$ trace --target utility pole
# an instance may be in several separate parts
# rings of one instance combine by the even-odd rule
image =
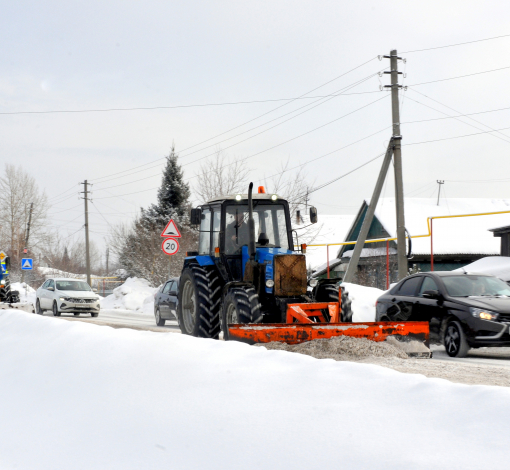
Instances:
[[[383,162],[375,188],[364,218],[362,226],[355,245],[353,253],[346,272],[343,278],[343,282],[352,282],[353,278],[356,273],[360,257],[370,228],[387,173],[391,162],[394,145],[393,139],[391,139],[388,145],[387,151]]]
[[[444,180],[436,180],[439,186],[438,195],[437,204],[439,207],[440,193],[441,189],[441,185],[445,184],[444,183]]]
[[[108,277],[109,273],[109,247],[107,247],[106,250],[106,274]]]
[[[83,184],[84,186],[84,191],[81,193],[85,194],[83,198],[85,203],[84,207],[85,209],[85,232],[86,254],[86,266],[87,284],[91,285],[90,259],[89,244],[89,235],[88,212],[88,195],[90,192],[88,189],[88,183],[86,179]]]
[[[398,83],[398,69],[398,60],[402,60],[397,55],[397,50],[392,50],[389,56],[383,56],[390,59],[390,72],[384,72],[391,74],[391,85],[384,86],[391,89],[392,103],[393,141],[394,145],[393,154],[394,162],[395,184],[396,213],[397,227],[397,247],[398,269],[398,278],[399,280],[407,276],[408,272],[408,262],[406,254],[406,239],[405,228],[404,203],[402,166],[401,145],[402,136],[400,130],[399,102],[398,95],[400,86]]]
[[[31,203],[30,208],[29,215],[26,232],[25,242],[24,253],[28,253],[28,245],[30,230],[31,221],[33,209],[33,203]],[[24,282],[25,272],[26,271],[22,270],[21,281],[22,282]]]

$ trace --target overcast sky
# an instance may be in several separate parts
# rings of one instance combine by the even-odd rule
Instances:
[[[351,170],[384,152],[391,131],[391,104],[388,91],[379,91],[380,85],[389,84],[389,76],[373,75],[390,64],[376,58],[395,48],[408,62],[399,64],[409,88],[401,94],[403,149],[404,191],[411,197],[437,196],[437,179],[447,180],[443,188],[448,197],[508,197],[509,171],[510,130],[452,139],[459,136],[510,127],[510,108],[510,98],[507,87],[510,80],[510,37],[420,52],[408,52],[510,34],[510,5],[508,1],[362,1],[168,1],[45,1],[2,2],[0,21],[0,113],[35,111],[157,107],[297,98],[312,90],[312,98],[337,93],[370,76],[362,83],[329,100],[307,99],[246,104],[150,110],[40,114],[0,114],[0,162],[19,164],[34,176],[54,203],[49,212],[64,236],[77,231],[83,223],[83,201],[78,200],[79,182],[87,179],[94,183],[91,222],[92,238],[102,246],[108,227],[99,210],[112,224],[130,219],[139,207],[154,203],[165,157],[174,142],[187,178],[193,186],[197,170],[219,146],[232,158],[246,158],[256,186],[275,173],[286,160],[296,166],[361,140],[365,140],[304,166],[311,186],[317,186]],[[321,213],[355,213],[364,197],[370,197],[382,160],[378,160],[313,194],[311,200]],[[472,116],[478,122],[437,117],[493,111]],[[440,80],[502,68],[506,69],[452,80]],[[384,195],[393,196],[393,179],[389,177]],[[151,162],[155,163],[123,174],[117,173]]]

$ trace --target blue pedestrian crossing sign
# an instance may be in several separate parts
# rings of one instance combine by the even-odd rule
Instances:
[[[24,270],[32,270],[33,268],[33,259],[29,258],[23,258],[21,262],[21,269]]]

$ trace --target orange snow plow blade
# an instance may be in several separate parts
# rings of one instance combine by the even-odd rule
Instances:
[[[347,336],[367,339],[378,342],[386,340],[390,336],[399,336],[403,340],[417,340],[429,348],[429,327],[428,322],[374,322],[372,323],[306,323],[278,324],[243,324],[229,325],[229,338],[251,344],[258,343],[266,343],[274,341],[296,344],[317,339],[327,339],[337,336]]]
[[[341,303],[329,302],[327,303],[311,303],[289,304],[287,308],[286,323],[260,324],[229,324],[229,339],[244,342],[250,344],[276,342],[283,342],[289,344],[297,344],[318,339],[328,339],[338,336],[346,336],[366,339],[377,342],[385,341],[389,336],[402,343],[407,343],[405,350],[410,357],[422,357],[426,358],[432,356],[429,345],[429,323],[421,321],[393,322],[339,323],[341,315]]]

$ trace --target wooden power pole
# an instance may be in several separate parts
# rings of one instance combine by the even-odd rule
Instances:
[[[83,194],[85,212],[85,232],[86,254],[86,268],[87,282],[90,287],[91,283],[90,259],[89,242],[89,235],[88,212],[88,195],[90,192],[88,189],[88,183],[86,179],[83,184],[84,188]]]
[[[408,262],[406,254],[406,239],[405,228],[404,203],[402,165],[401,144],[402,137],[400,130],[399,98],[398,97],[400,85],[398,83],[398,65],[398,60],[402,60],[397,55],[397,50],[392,50],[389,56],[383,56],[390,59],[390,72],[384,72],[391,74],[391,85],[385,87],[391,88],[392,108],[393,136],[394,147],[393,152],[394,164],[395,188],[397,232],[398,279],[400,280],[408,275]]]

